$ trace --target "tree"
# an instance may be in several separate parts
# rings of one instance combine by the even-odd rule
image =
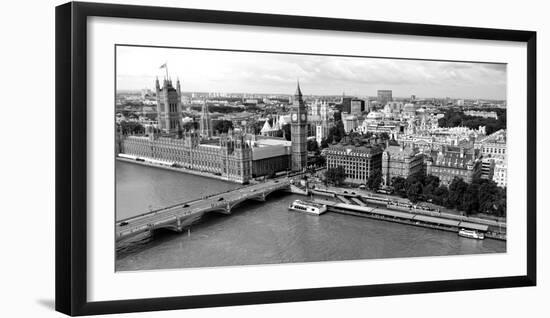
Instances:
[[[336,124],[336,131],[339,138],[341,140],[346,134],[343,122],[342,121],[338,121]]]
[[[454,177],[454,178],[449,186],[449,203],[452,207],[461,208],[463,203],[464,195],[468,187],[468,185],[463,179],[458,177]]]
[[[440,181],[439,177],[431,175],[426,175],[424,181],[424,185],[431,185],[434,189],[440,186]]]
[[[336,110],[333,114],[334,121],[336,122],[341,121],[342,117],[341,116],[341,112],[337,111]]]
[[[321,146],[321,149],[327,148],[329,147],[328,143],[327,138],[322,138],[320,148]]]
[[[430,175],[427,175],[424,179],[423,185],[424,184],[422,192],[425,198],[431,199],[434,200],[434,194],[435,192],[438,188],[440,184],[440,181],[438,177]]]
[[[448,199],[449,195],[449,191],[446,185],[440,185],[439,187],[435,189],[432,195],[433,203],[440,205],[447,206],[449,205]]]
[[[192,122],[185,122],[182,127],[183,130],[185,131],[189,131],[198,129],[198,123],[194,121],[190,121]]]
[[[325,172],[325,178],[328,183],[331,183],[337,186],[342,185],[345,180],[346,176],[344,167],[340,166],[336,166],[338,167],[328,168]]]
[[[415,203],[419,201],[420,196],[422,192],[422,184],[418,181],[411,184],[409,184],[409,186],[407,190],[407,198],[413,203]]]
[[[494,181],[490,180],[479,179],[475,182],[479,185],[478,197],[479,207],[479,211],[482,212],[499,216],[506,216],[506,189],[498,187]]]
[[[311,152],[317,152],[319,151],[319,147],[316,141],[311,139],[308,139],[307,142],[307,150]]]
[[[372,171],[367,180],[367,187],[370,189],[378,189],[382,181],[382,174],[381,169],[377,169],[373,171]]]
[[[129,121],[122,121],[120,124],[121,130],[124,135],[133,134],[144,134],[145,130],[144,126],[137,122]]]
[[[465,115],[463,111],[458,111],[454,109],[450,109],[444,112],[444,117],[439,119],[438,122],[439,126],[444,127],[450,127],[463,126],[467,127],[471,129],[476,129],[480,126],[486,126],[486,133],[490,134],[501,129],[506,129],[506,111],[502,109],[496,108],[492,108],[490,109],[485,109],[488,111],[494,111],[497,115],[498,119],[477,117],[473,116]]]
[[[356,140],[362,139],[360,138],[362,137],[359,132],[353,131],[351,131],[348,135],[351,139]]]
[[[405,179],[401,177],[396,177],[392,178],[391,183],[397,195],[408,198],[412,202],[422,201],[427,199],[431,199],[433,203],[444,206],[448,208],[455,208],[464,212],[468,215],[480,212],[498,216],[506,216],[506,189],[498,187],[494,181],[485,179],[475,179],[469,184],[465,182],[462,178],[455,177],[449,186],[441,185],[438,177],[430,175],[425,175],[419,173],[409,176]]]
[[[407,189],[408,187],[407,182],[404,178],[400,177],[395,177],[393,178],[392,179],[392,185],[394,189],[395,192],[402,197],[405,197],[407,193]]]
[[[157,114],[155,113],[146,113],[145,116],[148,120],[156,120],[157,118]]]
[[[389,140],[390,138],[389,134],[386,132],[381,132],[379,136],[381,139],[385,141],[385,140]]]
[[[316,155],[316,160],[315,164],[319,167],[324,167],[326,163],[326,158],[324,156],[320,155],[318,155],[317,157]]]
[[[342,138],[346,135],[345,132],[344,126],[342,122],[343,121],[337,121],[334,126],[330,128],[327,138],[327,142],[330,138],[330,142],[334,141],[339,142],[340,142]]]
[[[222,121],[218,121],[214,126],[214,131],[216,131],[221,134],[224,133],[226,133],[230,130],[228,129],[233,129],[233,125],[232,121],[226,120],[220,120]]]
[[[503,188],[499,188],[499,194],[494,204],[496,216],[505,217],[506,215],[506,202],[507,198],[506,197],[506,188],[502,189]]]
[[[479,207],[478,195],[480,186],[476,183],[473,183],[469,184],[464,194],[460,208],[461,210],[465,211],[467,215],[477,212]]]
[[[249,112],[256,112],[261,111],[261,108],[256,104],[245,104],[245,110]]]

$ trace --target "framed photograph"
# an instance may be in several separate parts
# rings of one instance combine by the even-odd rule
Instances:
[[[171,8],[72,2],[56,7],[56,310],[71,315],[84,315],[391,295],[527,286],[536,285],[536,32],[526,31]]]

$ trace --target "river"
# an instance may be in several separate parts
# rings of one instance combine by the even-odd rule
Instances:
[[[267,202],[247,201],[233,210],[231,216],[212,213],[204,216],[185,233],[161,232],[152,237],[146,237],[117,253],[116,271],[184,268],[240,265],[368,259],[402,257],[451,255],[506,252],[506,242],[488,239],[476,240],[460,237],[454,233],[328,212],[320,216],[315,216],[287,210],[288,204],[292,201],[303,197],[291,194],[275,193],[270,195]],[[121,219],[142,213],[152,209],[198,198],[208,194],[230,190],[241,185],[208,178],[117,161],[116,166],[116,218]]]

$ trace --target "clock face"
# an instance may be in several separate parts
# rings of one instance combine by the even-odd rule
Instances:
[[[295,121],[297,120],[297,115],[295,112],[292,116],[292,120]]]
[[[306,115],[305,114],[301,114],[301,120],[304,121],[305,121],[306,117]]]

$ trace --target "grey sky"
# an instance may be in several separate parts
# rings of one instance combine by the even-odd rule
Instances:
[[[506,65],[500,64],[429,61],[389,59],[282,54],[183,49],[174,49],[118,46],[117,51],[117,88],[121,90],[133,89],[154,88],[154,80],[156,76],[165,77],[165,70],[158,68],[167,61],[170,76],[174,79],[178,76],[182,82],[182,91],[291,94],[295,91],[296,79],[299,78],[303,94],[330,95],[338,95],[345,91],[347,95],[375,96],[378,89],[392,89],[394,96],[440,97],[494,99],[506,99]]]

